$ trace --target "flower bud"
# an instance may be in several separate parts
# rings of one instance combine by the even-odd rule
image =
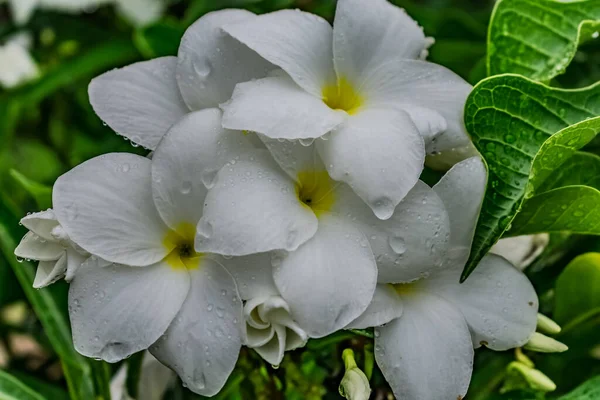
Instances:
[[[520,374],[525,380],[530,387],[536,390],[546,392],[550,392],[556,390],[556,385],[550,378],[540,371],[536,369],[519,362],[512,362],[508,368],[511,372],[516,372]]]
[[[563,352],[568,350],[568,346],[556,340],[537,332],[534,332],[527,343],[524,347],[527,350],[545,353],[552,353]]]
[[[544,333],[548,334],[553,335],[560,333],[561,327],[554,321],[548,317],[538,312],[537,321],[537,330]]]
[[[354,358],[354,352],[350,349],[344,349],[342,356],[345,366],[346,371],[339,387],[339,394],[349,400],[368,400],[371,391],[369,381],[364,373],[358,367]]]

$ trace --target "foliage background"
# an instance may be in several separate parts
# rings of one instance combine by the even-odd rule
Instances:
[[[161,22],[138,30],[122,20],[109,5],[81,15],[70,15],[38,10],[25,27],[12,25],[7,5],[0,5],[0,44],[13,33],[27,29],[34,37],[33,55],[43,72],[39,79],[22,87],[0,93],[0,364],[0,399],[74,399],[109,398],[108,382],[119,366],[85,359],[73,351],[69,333],[65,282],[60,282],[39,292],[31,288],[36,265],[15,260],[13,250],[24,231],[17,220],[26,213],[50,207],[50,188],[57,177],[83,161],[100,154],[115,151],[145,153],[104,126],[92,110],[87,97],[87,87],[91,79],[103,72],[140,60],[176,53],[180,38],[186,27],[207,12],[221,8],[238,7],[261,13],[284,8],[300,8],[332,20],[336,3],[332,0],[173,0]],[[289,353],[278,370],[266,364],[252,351],[244,348],[237,368],[219,399],[339,399],[337,387],[343,374],[342,349],[350,347],[355,350],[359,366],[368,371],[372,369],[373,400],[391,399],[391,392],[373,361],[372,338],[350,332],[342,332],[327,338],[310,341],[306,348]],[[435,37],[436,43],[430,50],[429,60],[447,66],[474,85],[485,77],[486,35],[494,1],[472,0],[393,0],[422,25],[427,35]],[[584,326],[577,326],[558,338],[571,346],[571,351],[558,355],[530,355],[537,367],[555,381],[559,388],[546,398],[557,398],[600,373],[600,317],[594,313]],[[555,234],[543,255],[526,271],[540,295],[542,313],[553,315],[556,281],[568,263],[582,253],[600,250],[600,241],[594,236]],[[516,391],[500,394],[499,390],[506,378],[506,366],[515,359],[513,352],[499,353],[481,349],[476,352],[475,371],[467,399],[543,399],[545,395],[520,381]],[[593,41],[581,46],[566,72],[551,82],[554,87],[580,88],[600,80],[600,44]],[[177,383],[166,395],[166,399],[200,399]],[[126,361],[130,369],[129,393],[134,394],[136,373],[139,369],[140,357],[135,356]],[[589,392],[569,399],[600,399],[598,392]],[[600,155],[600,141],[593,141],[585,150]],[[426,170],[424,179],[434,181],[439,174]],[[597,274],[586,277],[593,282],[600,281]],[[597,379],[590,387],[599,388]],[[600,284],[594,290],[600,293]]]

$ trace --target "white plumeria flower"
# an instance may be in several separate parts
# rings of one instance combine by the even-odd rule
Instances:
[[[159,19],[163,12],[166,5],[164,0],[4,0],[9,2],[13,18],[19,26],[28,22],[36,8],[39,8],[63,12],[78,13],[100,6],[108,4],[115,4],[117,10],[125,16],[128,20],[137,25],[146,25]]]
[[[549,242],[549,234],[536,234],[534,235],[527,235],[502,239],[497,242],[491,249],[490,252],[504,257],[519,269],[522,270],[531,264],[536,258],[542,254]]]
[[[212,12],[205,15],[188,28],[182,38],[177,56],[163,57],[137,63],[108,72],[94,79],[89,86],[89,95],[92,106],[101,119],[117,133],[144,147],[153,150],[170,127],[188,113],[217,106],[230,98],[236,84],[256,78],[263,77],[274,67],[249,49],[222,32],[220,27],[226,23],[249,20],[257,17],[249,11],[232,9]]]
[[[243,314],[246,323],[244,344],[253,349],[266,361],[275,366],[279,365],[283,359],[285,351],[293,350],[304,346],[308,339],[308,335],[294,319],[288,304],[280,295],[273,280],[273,275],[270,254],[262,253],[244,257],[235,257],[228,261],[227,268],[235,279],[241,299],[245,302]]]
[[[39,261],[37,272],[32,286],[38,289],[49,285],[62,278],[70,281],[81,264],[88,258],[89,254],[74,244],[70,239],[57,220],[53,210],[49,209],[45,211],[30,214],[21,219],[21,224],[29,230],[15,250],[15,255],[20,258]]]
[[[486,170],[480,158],[475,157],[455,165],[433,189],[442,198],[450,218],[451,235],[449,252],[442,269],[422,279],[411,282],[384,280],[385,284],[378,285],[373,301],[365,313],[349,326],[356,328],[381,325],[375,331],[375,356],[378,364],[398,400],[428,399],[445,400],[463,399],[467,391],[473,367],[474,348],[485,346],[494,350],[505,350],[524,345],[535,330],[537,317],[538,301],[535,291],[526,277],[502,257],[490,254],[483,258],[479,266],[463,284],[459,284],[460,275],[467,259],[486,184]]]
[[[0,86],[6,89],[12,88],[32,80],[39,76],[39,70],[35,61],[29,52],[31,38],[26,34],[19,34],[7,40],[4,45],[0,46]]]
[[[383,0],[338,0],[333,29],[323,18],[297,10],[282,10],[237,23],[232,22],[222,27],[226,32],[284,71],[263,79],[238,84],[230,101],[222,105],[224,112],[224,127],[254,131],[272,138],[310,140],[323,137],[315,143],[332,179],[347,182],[381,219],[388,219],[399,202],[416,183],[422,170],[426,151],[435,152],[466,145],[470,142],[463,126],[463,107],[471,86],[446,68],[418,59],[430,43],[419,26],[402,10]]]
[[[441,200],[421,181],[398,206],[393,217],[385,221],[377,219],[367,205],[344,183],[333,181],[329,176],[314,146],[305,147],[297,142],[279,141],[265,138],[265,143],[278,163],[263,149],[229,164],[219,171],[215,185],[210,189],[205,201],[203,215],[198,225],[195,250],[237,256],[279,250],[273,259],[275,284],[281,297],[286,301],[294,318],[310,337],[322,337],[341,329],[361,314],[370,303],[378,276],[376,258],[381,279],[390,275],[408,280],[415,279],[440,266],[447,239],[448,220],[444,212],[440,212]],[[412,259],[428,261],[417,265]]]
[[[242,133],[225,130],[221,126],[221,112],[217,109],[207,109],[189,115],[170,129],[154,152],[152,159],[126,153],[113,153],[90,159],[56,180],[53,193],[56,216],[73,241],[94,255],[80,267],[70,287],[69,306],[75,348],[83,355],[115,362],[147,347],[155,357],[175,371],[190,389],[205,396],[213,395],[221,389],[234,367],[241,345],[242,307],[233,277],[222,267],[223,259],[214,255],[194,252],[195,227],[202,214],[202,205],[207,190],[201,179],[206,169],[218,167],[234,157],[231,152],[235,146],[243,148],[247,139]]]

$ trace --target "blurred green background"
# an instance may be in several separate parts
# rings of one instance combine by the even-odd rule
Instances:
[[[86,159],[115,150],[146,154],[144,149],[135,147],[101,123],[88,102],[87,87],[92,78],[108,70],[145,59],[176,54],[180,37],[188,26],[205,13],[222,8],[236,7],[262,13],[284,8],[300,8],[332,20],[336,2],[331,0],[173,0],[168,2],[162,17],[152,24],[136,28],[110,5],[87,9],[81,13],[62,13],[48,9],[37,9],[26,24],[18,25],[13,22],[8,2],[0,5],[0,47],[12,40],[16,34],[26,33],[31,39],[29,50],[39,70],[38,78],[13,88],[0,90],[0,367],[48,399],[73,399],[74,388],[68,386],[61,366],[73,362],[75,370],[93,377],[95,397],[107,398],[106,388],[111,377],[119,366],[83,360],[68,347],[67,286],[63,281],[39,292],[30,287],[36,265],[17,261],[11,252],[25,231],[17,222],[24,214],[51,207],[51,186],[58,176]],[[340,399],[337,387],[343,374],[342,349],[350,347],[356,351],[359,367],[373,368],[372,339],[349,332],[342,332],[327,338],[310,341],[306,348],[289,353],[279,370],[267,365],[252,350],[244,349],[237,368],[219,399]],[[487,27],[493,5],[492,0],[394,0],[424,27],[425,33],[437,40],[430,50],[429,60],[446,66],[473,84],[485,77],[484,61]],[[555,381],[559,388],[549,399],[567,392],[600,372],[598,316],[560,339],[571,346],[573,350],[561,355],[532,355],[535,365]],[[592,237],[556,235],[543,255],[527,271],[541,298],[541,311],[552,315],[557,279],[568,263],[579,254],[600,249],[600,241]],[[477,351],[474,376],[467,399],[542,399],[544,395],[525,383],[517,384],[518,390],[500,395],[499,390],[506,377],[506,366],[515,359],[513,352],[497,353],[482,349]],[[552,83],[558,86],[581,87],[600,80],[600,46],[592,43],[581,48],[567,72]],[[375,366],[372,379],[373,400],[391,399],[392,394]],[[166,399],[199,398],[176,383],[166,395]],[[127,362],[133,377],[139,368],[140,357],[133,357]],[[0,49],[0,71],[12,61]],[[589,149],[597,153],[598,143],[593,143]],[[135,392],[134,384],[129,381],[130,392]]]

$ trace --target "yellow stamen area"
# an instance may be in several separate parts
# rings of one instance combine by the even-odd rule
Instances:
[[[297,177],[296,192],[298,199],[303,206],[308,208],[314,212],[317,217],[326,212],[330,211],[335,201],[335,196],[333,191],[337,183],[332,180],[326,170],[309,170],[299,172]]]
[[[419,281],[414,281],[416,282],[404,283],[394,284],[390,284],[397,294],[401,296],[405,296],[407,295],[414,294],[417,290],[417,286]]]
[[[330,85],[325,85],[322,89],[322,98],[325,104],[334,109],[344,110],[350,115],[355,114],[364,103],[364,98],[359,94],[351,83],[346,78],[342,77],[338,79],[337,83]]]
[[[173,270],[189,270],[199,268],[203,254],[195,252],[194,247],[195,228],[193,224],[187,223],[180,223],[175,230],[170,230],[165,236],[163,240],[163,244],[169,253],[164,260]]]

